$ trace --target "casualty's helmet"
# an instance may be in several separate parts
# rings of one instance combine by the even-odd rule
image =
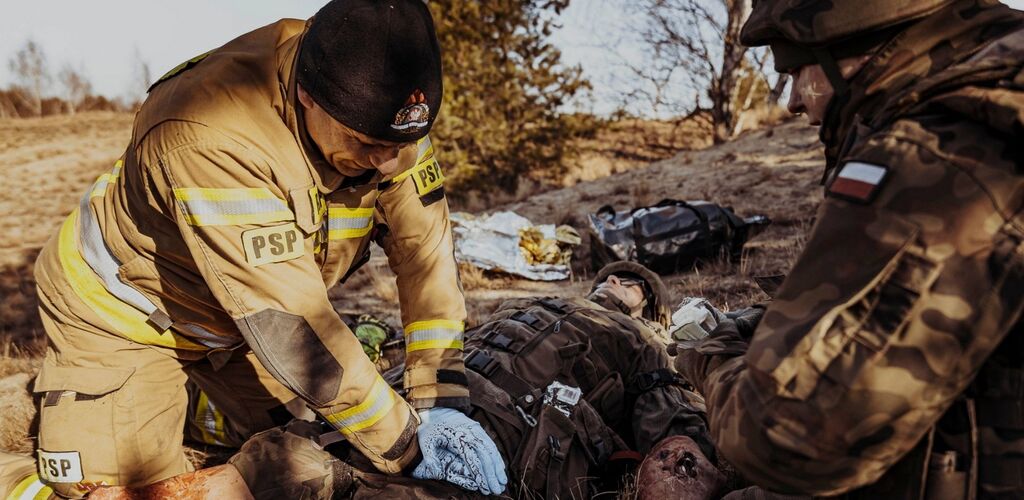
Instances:
[[[741,33],[740,42],[749,47],[770,45],[775,59],[776,69],[780,72],[787,72],[803,65],[823,63],[817,54],[824,51],[834,60],[865,54],[890,38],[909,23],[932,14],[953,3],[956,0],[754,0],[752,11]]]
[[[643,282],[644,295],[646,299],[646,303],[642,312],[642,317],[659,324],[666,328],[670,327],[672,311],[668,305],[672,303],[670,293],[658,275],[639,263],[626,261],[617,261],[609,264],[600,269],[594,279],[591,289],[592,294],[609,276],[614,275],[620,278],[630,278]]]

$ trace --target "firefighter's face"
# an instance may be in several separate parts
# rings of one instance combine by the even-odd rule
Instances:
[[[353,177],[361,175],[368,170],[376,170],[387,176],[411,166],[415,162],[417,151],[415,142],[400,143],[375,139],[354,130],[335,120],[308,95],[303,89],[299,87],[299,101],[303,108],[305,127],[310,137],[319,148],[324,157],[343,175]]]

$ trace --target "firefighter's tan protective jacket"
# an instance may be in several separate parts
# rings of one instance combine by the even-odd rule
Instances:
[[[436,406],[467,407],[469,402],[461,353],[465,314],[441,177],[428,137],[402,151],[399,159],[407,164],[392,180],[372,174],[360,179],[344,178],[325,162],[307,138],[297,107],[294,61],[305,27],[304,21],[286,19],[243,36],[172,71],[155,85],[136,119],[130,146],[111,171],[99,178],[53,240],[37,266],[41,294],[58,293],[45,283],[65,282],[106,324],[102,330],[136,342],[169,348],[183,358],[216,360],[218,352],[246,343],[274,377],[306,401],[384,471],[395,472],[416,455],[414,409]],[[330,303],[327,291],[366,260],[372,239],[383,245],[397,279],[408,352],[405,380],[409,405],[385,383]]]

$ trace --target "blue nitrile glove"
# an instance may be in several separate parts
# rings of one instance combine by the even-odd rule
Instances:
[[[507,478],[504,462],[495,444],[478,423],[456,409],[438,407],[418,411],[421,423],[417,431],[419,445],[424,460],[413,470],[412,477],[419,479],[445,480],[470,491],[479,491],[486,495],[503,493],[507,484]]]

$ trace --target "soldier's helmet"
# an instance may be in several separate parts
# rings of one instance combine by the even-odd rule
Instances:
[[[670,327],[672,311],[669,304],[672,304],[670,293],[658,275],[639,263],[626,261],[617,261],[609,264],[600,269],[595,277],[591,289],[591,293],[611,275],[635,279],[643,282],[644,295],[647,301],[642,313],[642,317],[659,324],[666,328]]]
[[[864,54],[889,38],[909,23],[932,14],[953,3],[956,0],[754,0],[752,11],[741,33],[740,42],[749,47],[771,45],[778,72],[787,72],[803,65],[819,63],[819,55],[823,50],[835,60]]]

